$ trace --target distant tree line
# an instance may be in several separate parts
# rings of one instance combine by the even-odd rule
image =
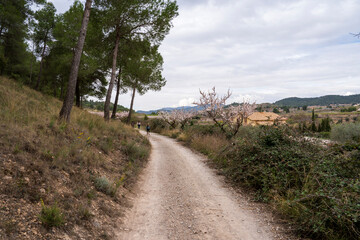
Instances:
[[[104,101],[100,101],[84,100],[82,103],[82,107],[85,108],[92,109],[100,111],[103,111],[105,103]],[[121,105],[117,105],[117,112],[129,111],[129,109]],[[111,109],[113,109],[115,104],[111,103],[110,106]]]
[[[0,75],[13,78],[33,88],[46,94],[50,94],[64,101],[59,117],[69,121],[72,104],[80,105],[87,95],[105,99],[103,111],[105,119],[110,119],[110,108],[113,114],[117,112],[118,95],[129,90],[132,92],[131,109],[133,108],[135,93],[144,94],[149,90],[159,91],[167,82],[162,75],[163,59],[158,50],[161,43],[172,26],[172,21],[177,15],[178,7],[175,1],[161,0],[130,0],[126,1],[112,0],[86,0],[85,5],[76,0],[64,14],[56,14],[56,9],[50,1],[42,0],[2,0],[0,4]],[[115,90],[115,104],[109,103]]]
[[[344,112],[352,112],[357,111],[357,107],[353,106],[347,108],[343,108],[339,111]]]

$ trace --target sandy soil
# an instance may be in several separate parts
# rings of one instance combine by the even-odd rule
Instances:
[[[149,138],[152,145],[152,154],[148,166],[143,172],[133,199],[133,206],[127,213],[116,234],[116,238],[125,240],[148,239],[158,240],[165,239],[222,239],[251,240],[274,239],[290,239],[277,232],[278,226],[273,223],[272,217],[261,212],[258,207],[225,185],[222,178],[206,166],[205,158],[184,147],[172,139],[152,133]]]

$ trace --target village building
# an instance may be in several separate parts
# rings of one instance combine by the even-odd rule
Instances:
[[[244,125],[256,126],[260,125],[264,125],[268,126],[276,124],[285,124],[287,119],[275,113],[271,112],[255,112],[252,114],[245,120]]]

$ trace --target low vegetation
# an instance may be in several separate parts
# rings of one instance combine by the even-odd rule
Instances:
[[[150,146],[148,140],[132,129],[118,121],[105,122],[102,117],[90,114],[77,108],[72,111],[70,123],[58,121],[58,113],[62,103],[58,100],[25,87],[21,83],[4,78],[0,78],[0,220],[0,239],[18,239],[28,237],[35,239],[45,236],[49,239],[58,239],[66,235],[73,239],[77,238],[100,239],[102,235],[111,236],[114,219],[120,214],[124,195],[135,181],[137,175],[149,156]],[[88,221],[91,220],[102,224],[94,225]],[[112,211],[108,211],[104,206],[111,207]]]
[[[60,209],[58,208],[56,203],[55,202],[53,206],[45,206],[44,202],[40,199],[42,208],[39,217],[40,220],[43,225],[49,228],[54,227],[58,227],[64,224],[64,223],[63,215]]]
[[[359,143],[360,141],[360,122],[355,122],[357,123],[345,123],[334,125],[334,126],[331,132],[331,139],[342,143]]]
[[[96,110],[99,111],[103,111],[104,109],[105,102],[101,101],[94,101],[90,100],[88,101],[86,100],[82,102],[82,107],[88,109]],[[121,105],[117,105],[117,110],[118,112],[129,111],[129,109]],[[110,103],[110,109],[113,109],[114,105],[113,103]]]
[[[186,127],[184,131],[177,129],[169,129],[163,121],[157,119],[152,121],[153,129],[163,134],[177,138],[192,148],[208,156],[214,166],[236,186],[247,189],[253,193],[254,199],[269,203],[293,223],[300,235],[318,239],[356,240],[360,238],[360,207],[359,203],[360,195],[360,143],[358,139],[351,137],[352,145],[333,144],[327,146],[314,144],[311,140],[306,140],[298,130],[283,126],[255,127],[246,126],[240,127],[238,134],[230,139],[225,136],[220,129],[212,125],[194,125]],[[353,132],[359,134],[359,129],[355,129],[355,125],[336,125],[332,132],[332,137],[336,131],[347,137],[346,128],[351,128]]]

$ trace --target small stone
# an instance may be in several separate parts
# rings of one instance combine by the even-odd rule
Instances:
[[[93,223],[93,224],[96,228],[100,228],[101,227],[101,223],[95,220]]]
[[[5,176],[2,178],[6,181],[8,181],[12,180],[12,177],[11,176]]]
[[[45,194],[46,192],[47,191],[43,188],[40,188],[39,190],[41,194]]]
[[[27,183],[31,182],[29,181],[31,180],[27,177],[24,177],[24,181]]]

